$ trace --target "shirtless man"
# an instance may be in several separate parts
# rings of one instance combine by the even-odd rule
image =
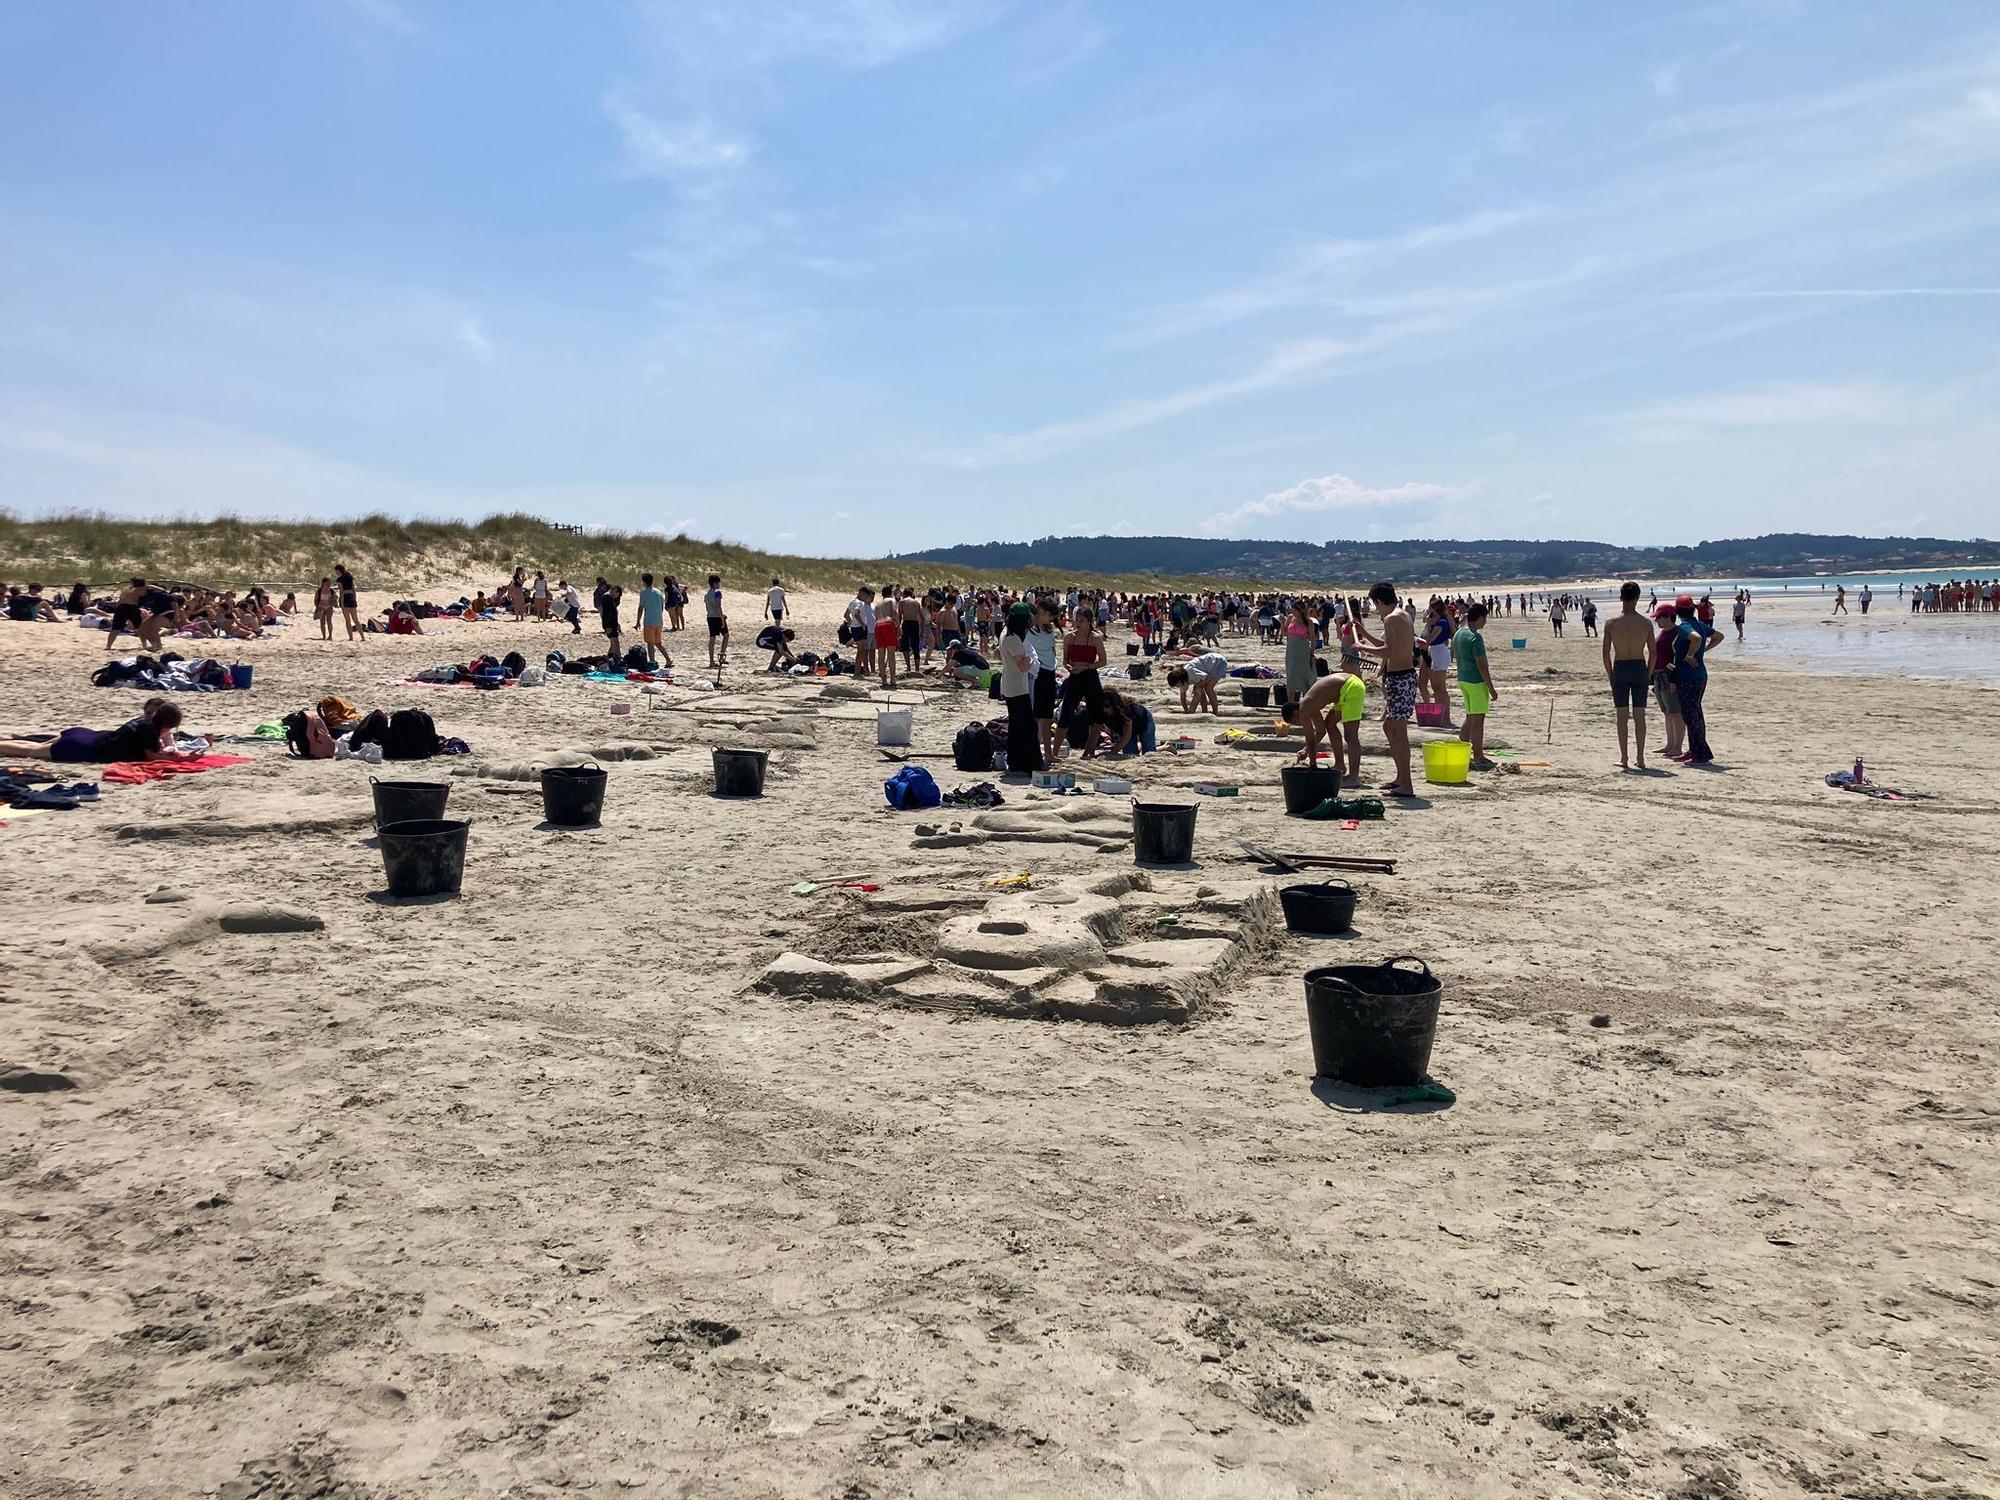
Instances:
[[[1650,684],[1654,634],[1651,622],[1637,608],[1641,590],[1637,582],[1627,581],[1620,589],[1621,613],[1606,624],[1603,631],[1602,658],[1616,708],[1621,770],[1631,770],[1628,734],[1636,733],[1637,769],[1645,772],[1645,706]]]
[[[1383,635],[1377,637],[1357,620],[1357,631],[1366,652],[1381,659],[1385,700],[1382,725],[1395,767],[1395,779],[1380,788],[1396,797],[1414,797],[1411,771],[1410,724],[1414,717],[1417,683],[1414,651],[1415,629],[1408,613],[1398,607],[1395,586],[1386,580],[1374,584],[1368,596],[1380,619]]]

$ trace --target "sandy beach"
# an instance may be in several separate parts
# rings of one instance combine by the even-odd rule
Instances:
[[[233,737],[335,691],[364,707],[422,706],[475,753],[427,763],[473,828],[463,897],[434,905],[384,902],[365,765],[288,759],[281,744],[221,744],[252,764],[150,786],[106,788],[101,804],[0,827],[10,877],[0,938],[0,1291],[0,1493],[23,1500],[613,1494],[719,1497],[1831,1496],[1942,1500],[2000,1493],[2000,1114],[1990,1080],[2000,1043],[1982,867],[2000,832],[2000,693],[1978,686],[1808,671],[1806,660],[1718,647],[1708,710],[1720,768],[1621,776],[1596,641],[1500,617],[1486,631],[1501,692],[1488,737],[1524,765],[1426,795],[1356,829],[1283,817],[1278,754],[1214,745],[1219,730],[1271,726],[1225,688],[1222,720],[1182,718],[1156,679],[1145,696],[1199,750],[1121,763],[1141,791],[1199,802],[1194,867],[1130,879],[1127,801],[1004,787],[1010,821],[889,809],[869,697],[764,674],[741,595],[736,650],[721,693],[570,681],[491,692],[400,685],[419,666],[573,645],[564,625],[430,623],[427,637],[320,643],[307,623],[243,648],[251,691],[181,697],[190,730]],[[1173,1011],[1087,1019],[938,967],[936,947],[1016,873],[1035,891],[1080,892],[1152,940],[1126,962],[1187,976]],[[1314,1079],[1300,977],[1309,966],[1420,956],[1446,987],[1432,1070],[1457,1103],[1401,1106]],[[102,638],[67,625],[0,624],[0,734],[119,723],[144,695],[89,686]],[[1239,840],[1283,851],[1392,856],[1396,875],[1364,876],[1351,938],[1287,937]],[[546,829],[532,768],[592,754],[610,771],[601,827]],[[932,754],[998,707],[928,676],[916,683],[915,749]],[[905,988],[848,977],[779,992],[758,982],[786,958],[924,968]],[[767,795],[747,803],[710,796],[712,746],[768,748]],[[1824,785],[1861,754],[1873,779],[1931,799],[1885,804]],[[846,596],[795,595],[802,643],[824,646]],[[1816,630],[1811,600],[1760,608],[1752,630]],[[1232,659],[1277,664],[1278,650],[1227,639]],[[1198,781],[1240,783],[1239,798],[1192,798]],[[668,637],[685,667],[705,652],[694,633]]]

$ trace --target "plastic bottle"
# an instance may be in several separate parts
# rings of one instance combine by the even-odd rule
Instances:
[[[1864,763],[1861,757],[1857,756],[1853,764],[1852,773],[1852,779],[1855,784],[1866,784]]]

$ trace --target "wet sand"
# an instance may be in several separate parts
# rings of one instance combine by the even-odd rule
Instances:
[[[739,669],[715,695],[577,683],[487,693],[380,686],[423,663],[573,644],[564,626],[452,625],[425,640],[251,643],[252,692],[182,698],[193,728],[237,734],[334,690],[365,706],[421,705],[476,755],[431,763],[474,828],[464,897],[444,904],[383,903],[364,768],[251,747],[252,766],[104,795],[104,805],[0,828],[10,874],[0,946],[0,1064],[31,1071],[0,1090],[5,1494],[30,1497],[562,1495],[841,1496],[1969,1496],[2000,1485],[1995,1010],[1983,860],[2000,831],[1992,766],[2000,693],[1893,678],[1820,677],[1722,655],[1709,700],[1720,770],[1621,776],[1593,641],[1500,621],[1488,629],[1501,691],[1490,738],[1543,765],[1477,777],[1352,831],[1282,817],[1277,756],[1213,747],[1218,727],[1269,724],[1241,709],[1190,725],[1199,753],[1123,764],[1145,792],[1240,780],[1241,798],[1200,800],[1195,870],[1160,875],[1152,898],[1194,906],[1204,885],[1263,879],[1235,843],[1396,857],[1397,876],[1362,876],[1354,937],[1263,943],[1187,1024],[1112,1026],[878,999],[792,999],[753,988],[778,956],[922,955],[946,919],[795,881],[858,874],[891,894],[961,892],[1019,870],[1051,883],[1129,867],[1129,854],[1072,842],[913,849],[914,828],[967,816],[890,812],[866,705]],[[1314,1080],[1299,977],[1304,969],[1419,954],[1446,985],[1433,1071],[1457,1104],[1401,1107]],[[0,733],[118,723],[144,695],[87,686],[102,649],[72,627],[0,624]],[[521,768],[566,750],[650,751],[613,760],[603,826],[551,832]],[[711,745],[770,746],[769,795],[749,804],[711,798]],[[939,752],[987,703],[928,684],[916,748]],[[1862,752],[1875,778],[1937,799],[1890,806],[1823,785]],[[314,932],[223,932],[216,911],[272,905],[325,924]],[[838,598],[796,598],[805,636],[829,636]],[[1008,809],[1048,819],[1070,803],[1009,785]]]

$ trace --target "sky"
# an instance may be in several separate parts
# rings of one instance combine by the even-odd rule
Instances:
[[[78,508],[139,516],[479,516],[501,510],[840,556],[1056,534],[1161,533],[1272,538],[1519,537],[1670,543],[1789,530],[1970,536],[2000,533],[2000,6],[1986,1],[1422,4],[1065,0],[592,0],[19,0],[0,6],[0,505],[20,515]]]

